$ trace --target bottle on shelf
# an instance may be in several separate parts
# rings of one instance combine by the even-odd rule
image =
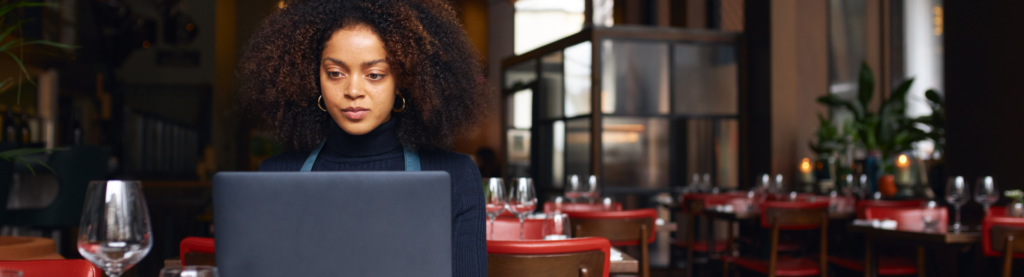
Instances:
[[[16,121],[14,115],[14,105],[8,105],[6,109],[6,114],[3,119],[3,130],[4,136],[3,141],[10,143],[20,147],[20,143],[19,139],[20,135],[18,131],[18,125]]]

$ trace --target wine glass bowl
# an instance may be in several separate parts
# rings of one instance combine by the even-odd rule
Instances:
[[[590,175],[586,184],[587,185],[582,186],[581,192],[581,196],[588,198],[589,204],[593,204],[595,199],[600,198],[600,190],[597,183],[597,177],[594,175]]]
[[[520,219],[520,240],[523,240],[523,228],[525,217],[535,210],[538,201],[537,200],[533,180],[530,178],[518,178],[509,186],[511,187],[508,196],[508,209]]]
[[[147,206],[142,192],[141,183],[137,181],[91,181],[88,187],[78,236],[77,247],[81,255],[112,277],[118,277],[144,258],[152,248],[152,234]]]
[[[484,190],[485,198],[485,211],[488,217],[491,229],[491,233],[489,237],[493,240],[493,235],[494,231],[493,226],[495,218],[506,210],[506,205],[505,190],[502,178],[485,178],[484,181],[486,185]]]
[[[582,185],[579,179],[579,175],[573,174],[568,179],[567,185],[566,185],[564,194],[566,198],[570,200],[570,203],[575,203],[577,199],[581,197],[582,191]]]
[[[977,179],[975,190],[974,200],[983,206],[986,213],[986,215],[989,210],[990,206],[999,200],[999,191],[992,177],[990,176],[985,176]]]

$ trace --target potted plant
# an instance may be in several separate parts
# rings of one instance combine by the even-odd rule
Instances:
[[[859,73],[858,92],[854,100],[843,99],[831,94],[819,97],[817,101],[834,109],[847,109],[852,115],[852,139],[855,145],[864,149],[868,154],[865,161],[864,173],[869,175],[869,184],[873,189],[878,190],[878,181],[882,174],[892,174],[894,169],[893,154],[912,149],[912,143],[929,138],[927,133],[913,126],[920,121],[906,116],[906,96],[914,80],[913,78],[906,80],[893,90],[887,99],[883,99],[879,108],[874,113],[869,109],[869,105],[874,95],[874,81],[871,69],[863,62]],[[891,187],[885,191],[893,191]]]

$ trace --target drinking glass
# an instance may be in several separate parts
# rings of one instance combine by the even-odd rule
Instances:
[[[495,218],[503,212],[506,208],[506,199],[504,193],[503,179],[499,178],[485,178],[484,181],[486,185],[484,190],[485,198],[485,211],[489,219],[490,228],[491,230],[490,239],[493,239],[494,225]]]
[[[866,196],[869,191],[869,187],[868,178],[867,174],[861,174],[859,177],[858,187],[857,192],[860,198],[861,199],[865,199]]]
[[[520,240],[523,240],[523,228],[525,217],[531,213],[536,208],[537,200],[533,182],[531,178],[522,177],[515,180],[511,187],[508,198],[508,209],[520,219]]]
[[[0,270],[0,277],[22,277],[23,275],[21,271],[11,270]]]
[[[582,186],[581,190],[581,195],[589,200],[589,204],[593,204],[595,199],[600,198],[600,191],[597,182],[597,177],[594,175],[590,175],[586,184]]]
[[[542,235],[545,240],[555,240],[568,239],[571,235],[571,230],[568,215],[556,211],[551,213],[547,214],[542,228]]]
[[[953,231],[958,233],[964,229],[961,223],[960,208],[970,200],[970,196],[967,187],[968,185],[962,176],[954,176],[956,177],[951,177],[947,180],[946,195],[946,200],[955,207],[956,212],[954,225],[951,227]]]
[[[571,203],[576,203],[576,200],[581,197],[582,190],[580,181],[578,175],[573,174],[569,176],[568,184],[565,189],[565,197],[569,199]]]
[[[186,266],[182,268],[165,268],[160,271],[160,277],[218,277],[219,275],[216,267],[210,266]]]
[[[785,187],[783,182],[783,178],[782,174],[777,174],[774,179],[770,186],[770,190],[775,196],[775,200],[781,201],[785,195]]]
[[[842,188],[842,194],[847,197],[852,197],[856,191],[856,187],[855,187],[853,174],[845,174],[844,177],[845,184]]]
[[[999,197],[999,193],[998,189],[991,176],[985,176],[977,179],[977,184],[975,189],[975,193],[974,197],[975,201],[982,205],[983,205],[986,216],[991,205],[998,201]]]
[[[938,204],[934,201],[928,201],[925,206],[922,210],[922,214],[923,232],[938,232],[938,226],[941,216],[940,210],[937,209]]]
[[[77,247],[81,255],[101,269],[110,277],[117,277],[137,263],[147,255],[152,246],[152,234],[148,212],[140,181],[129,181],[112,180],[108,181],[93,181],[88,185],[77,241]]]

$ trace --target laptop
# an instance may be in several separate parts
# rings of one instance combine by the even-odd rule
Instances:
[[[216,263],[221,277],[338,276],[452,276],[450,175],[442,171],[390,171],[386,172],[221,172],[213,177],[214,222],[216,230]]]

